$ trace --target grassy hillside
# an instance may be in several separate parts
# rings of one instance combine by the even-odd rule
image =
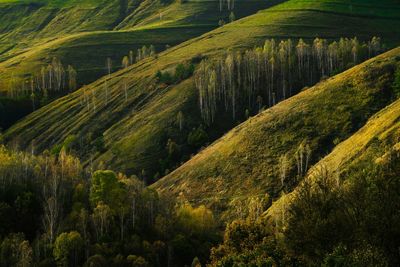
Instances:
[[[18,80],[38,70],[39,66],[47,64],[53,56],[58,57],[61,61],[71,63],[77,70],[80,75],[81,84],[92,82],[103,74],[98,71],[105,63],[106,58],[110,57],[120,65],[123,56],[143,45],[154,44],[159,51],[165,49],[165,45],[172,46],[218,27],[218,22],[221,18],[227,20],[230,11],[225,8],[220,12],[217,1],[186,2],[182,4],[177,2],[166,2],[161,5],[159,1],[149,0],[140,2],[134,1],[86,1],[78,2],[74,1],[50,1],[0,2],[0,15],[3,19],[0,23],[0,61],[4,61],[1,65],[0,92],[8,90],[9,80],[11,76]],[[237,18],[249,15],[276,2],[266,3],[260,0],[238,2],[235,10]]]
[[[163,192],[172,192],[176,195],[182,193],[190,200],[194,202],[201,202],[221,208],[221,204],[224,208],[236,199],[245,199],[267,193],[274,198],[278,197],[282,190],[289,191],[303,178],[297,174],[297,166],[296,156],[302,143],[309,148],[310,154],[309,166],[331,151],[340,140],[344,140],[363,125],[370,116],[390,102],[392,98],[391,86],[395,66],[399,64],[400,49],[398,48],[320,83],[260,114],[254,117],[237,127],[175,171],[158,182],[153,186]],[[280,157],[284,155],[288,156],[287,173],[282,184]],[[345,151],[339,155],[348,156]],[[387,123],[393,122],[393,117]]]
[[[113,74],[109,83],[108,102],[105,97],[104,78],[37,111],[8,130],[5,135],[9,143],[19,141],[22,148],[28,148],[33,140],[37,149],[41,150],[50,148],[63,142],[70,134],[77,135],[83,152],[81,156],[89,162],[90,157],[96,165],[103,162],[115,170],[139,174],[143,170],[152,176],[158,169],[161,161],[168,156],[166,147],[170,138],[180,146],[182,160],[187,159],[194,150],[187,145],[188,136],[194,127],[198,127],[201,122],[197,105],[197,94],[191,78],[181,84],[168,86],[155,83],[154,77],[157,71],[174,69],[177,63],[195,61],[200,57],[211,57],[223,54],[228,48],[233,49],[247,48],[262,44],[268,37],[297,37],[312,38],[316,36],[335,38],[343,36],[357,36],[363,40],[374,35],[381,35],[385,43],[393,44],[399,41],[396,33],[400,28],[398,19],[378,18],[372,20],[364,16],[350,16],[346,13],[323,13],[326,7],[321,5],[320,10],[271,10],[258,13],[222,27],[163,52],[156,58],[149,58],[134,65],[128,69]],[[237,123],[224,119],[222,123],[216,123],[220,128],[213,127],[206,129],[209,136],[208,141],[214,140],[225,131]],[[387,7],[397,7],[390,1],[373,2],[372,10],[380,10]],[[182,133],[176,123],[177,115],[180,111],[184,113],[186,124]],[[81,104],[85,91],[90,97],[90,107]],[[123,87],[126,82],[128,90],[128,98],[125,100]],[[337,2],[342,6],[348,6],[347,2]],[[293,5],[299,1],[292,0]]]
[[[77,72],[77,79],[78,87],[94,81],[107,73],[106,63],[107,57],[113,61],[112,66],[113,71],[121,68],[122,58],[132,51],[136,54],[138,48],[153,45],[158,52],[216,28],[220,19],[227,21],[230,13],[226,6],[220,11],[218,1],[189,1],[182,4],[177,1],[157,1],[153,0],[139,1],[89,1],[42,1],[0,1],[0,15],[2,19],[0,26],[0,105],[5,112],[13,115],[6,117],[0,116],[0,128],[7,128],[19,119],[31,112],[33,108],[29,103],[30,93],[16,102],[15,93],[23,91],[29,86],[29,80],[32,75],[39,75],[41,67],[49,65],[54,57],[60,59],[65,68],[70,64]],[[255,0],[253,1],[237,1],[234,11],[237,18],[253,14],[258,10],[272,5],[279,1],[271,1]],[[45,102],[64,95],[68,92],[52,94]],[[15,99],[1,98],[6,95]],[[15,103],[14,107],[10,107],[9,103]]]
[[[291,193],[281,196],[267,211],[264,217],[271,225],[275,225],[280,232],[276,237],[284,239],[286,244],[298,253],[310,255],[309,247],[318,247],[320,242],[328,244],[328,250],[337,242],[347,242],[364,235],[373,240],[371,237],[384,240],[376,243],[385,246],[385,255],[392,255],[393,266],[398,265],[397,251],[392,250],[392,246],[385,244],[386,240],[394,241],[398,235],[397,221],[398,201],[396,200],[399,183],[398,179],[400,147],[400,99],[373,115],[363,127],[347,139],[336,146],[333,151],[318,162],[309,172],[305,182],[300,184]],[[301,235],[300,241],[296,241],[292,238],[297,234]],[[322,228],[336,229],[334,233],[330,233]],[[311,231],[303,230],[308,227]],[[299,210],[303,215],[299,215]],[[345,232],[350,229],[350,233]]]

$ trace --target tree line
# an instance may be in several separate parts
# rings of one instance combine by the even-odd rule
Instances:
[[[125,68],[126,68],[131,65],[148,57],[151,57],[156,55],[157,52],[153,44],[147,47],[145,44],[142,48],[138,48],[135,56],[135,52],[132,50],[129,51],[128,55],[124,56],[122,60],[122,67]]]
[[[342,71],[378,54],[383,50],[379,37],[373,37],[369,42],[361,42],[356,38],[351,39],[342,38],[338,41],[333,41],[317,38],[310,44],[301,39],[295,44],[291,39],[279,41],[272,39],[266,40],[263,47],[255,47],[244,52],[234,51],[229,52],[221,58],[216,60],[205,59],[199,65],[195,73],[195,85],[199,92],[199,103],[202,116],[205,122],[209,125],[213,123],[217,115],[223,112],[230,112],[233,120],[246,115],[259,112],[266,107],[270,107],[283,100],[297,93],[303,88],[314,84],[324,78]]]
[[[29,96],[33,101],[40,96],[47,99],[51,93],[59,93],[65,91],[75,91],[77,88],[77,72],[71,65],[65,66],[62,64],[61,60],[56,57],[54,57],[49,65],[41,67],[40,71],[32,74],[26,79],[23,79],[22,82],[17,82],[16,78],[13,74],[10,79],[10,83],[8,92],[10,98],[17,98]]]
[[[9,83],[8,97],[11,99],[23,99],[27,98],[31,101],[32,109],[33,110],[47,103],[53,95],[62,95],[66,93],[75,91],[78,87],[78,75],[76,69],[70,65],[64,65],[59,58],[53,57],[52,61],[46,66],[42,66],[40,70],[29,75],[20,81],[13,73],[10,78]],[[121,65],[117,64],[123,68],[126,68],[143,59],[156,55],[156,48],[152,45],[140,47],[136,52],[131,50],[128,54],[122,58]],[[107,57],[105,65],[106,77],[104,84],[106,94],[105,98],[108,103],[108,81],[110,78],[111,74],[114,70],[113,65],[113,60]],[[127,96],[127,88],[124,88],[125,96]]]
[[[221,13],[224,8],[226,8],[230,11],[234,9],[235,7],[235,0],[219,0],[219,9]]]

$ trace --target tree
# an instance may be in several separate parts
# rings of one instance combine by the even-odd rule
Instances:
[[[134,58],[134,53],[131,49],[131,51],[129,51],[129,65],[130,65],[134,64],[135,56]]]
[[[148,263],[143,257],[134,255],[129,255],[127,258],[127,262],[133,267],[146,267],[150,265]]]
[[[194,147],[200,147],[206,144],[208,140],[208,135],[206,131],[200,126],[201,127],[195,128],[189,133],[188,138],[188,144]]]
[[[183,129],[184,121],[184,116],[182,112],[183,111],[179,111],[177,115],[177,123],[179,126],[180,131],[184,130]],[[1,142],[1,132],[0,134],[0,144]]]
[[[106,95],[105,94],[106,100],[106,104],[108,104],[108,89],[109,91],[108,84],[109,79],[110,81],[111,76],[112,66],[112,62],[111,58],[107,58],[106,62],[106,66],[108,75],[104,80],[105,93]]]
[[[80,259],[80,253],[84,244],[83,240],[79,233],[73,230],[72,232],[60,234],[57,238],[54,245],[53,254],[59,266],[78,266]]]
[[[195,257],[192,262],[191,267],[202,267],[200,260],[196,257]]]
[[[129,60],[128,56],[124,56],[122,60],[122,64],[123,68],[127,68],[130,64],[130,60]]]
[[[90,192],[90,200],[93,207],[96,207],[94,217],[99,223],[101,231],[100,232],[102,236],[106,227],[109,215],[117,215],[119,221],[121,241],[124,237],[125,219],[130,208],[130,204],[128,198],[127,191],[122,183],[117,179],[117,175],[111,171],[98,171],[93,174],[92,180],[92,184]]]
[[[56,172],[52,172],[47,178],[47,173],[45,173],[45,177],[49,181],[43,185],[43,190],[44,202],[43,207],[44,211],[43,216],[43,220],[42,218],[44,228],[48,235],[49,241],[51,244],[54,240],[57,230],[58,230],[59,220],[61,216],[61,205],[60,201],[61,189],[61,176]],[[51,166],[46,166],[47,168]]]
[[[68,86],[70,91],[75,91],[77,87],[77,73],[75,69],[70,65],[68,65],[68,70],[67,68],[68,74]]]
[[[109,206],[101,201],[100,201],[94,209],[93,212],[92,217],[95,227],[97,238],[99,241],[99,238],[104,236],[108,231],[109,223],[110,225],[111,214],[111,210]]]
[[[121,190],[122,186],[119,182],[116,174],[112,171],[96,171],[93,175],[91,180],[90,197],[89,195],[90,201],[93,207],[96,207],[99,202],[102,202],[108,205],[112,205],[115,203],[119,193],[121,193],[120,188]]]
[[[203,234],[210,232],[214,229],[215,225],[214,217],[212,211],[208,209],[203,205],[196,208],[194,208],[188,203],[186,203],[177,209],[177,217],[178,223],[182,230],[188,233]]]
[[[10,234],[4,238],[0,244],[0,266],[4,267],[13,266],[17,266],[17,265],[21,260],[20,247],[23,242],[24,244],[24,235],[20,233],[18,234]]]
[[[24,240],[26,241],[21,242],[19,246],[19,260],[17,266],[20,267],[27,267],[31,266],[33,253],[32,249],[28,241]]]
[[[279,160],[280,172],[280,176],[282,189],[284,187],[284,183],[286,179],[288,170],[289,168],[289,162],[288,157],[285,153],[285,155],[281,156]]]
[[[229,21],[231,22],[235,21],[236,18],[234,12],[231,12],[229,16]]]
[[[317,83],[320,79],[351,66],[354,61],[359,62],[366,59],[372,51],[379,48],[379,39],[375,38],[367,44],[360,44],[357,39],[341,38],[339,42],[334,41],[330,43],[325,39],[316,38],[311,46],[300,39],[295,47],[291,39],[283,40],[277,45],[274,39],[266,40],[263,47],[257,47],[245,51],[229,52],[220,58],[212,60],[208,59],[201,61],[194,74],[195,85],[199,92],[199,99],[200,111],[204,122],[208,125],[213,123],[217,115],[222,114],[222,108],[225,108],[225,112],[231,112],[233,121],[240,115],[242,120],[244,113],[238,114],[237,110],[244,110],[248,109],[250,114],[260,111],[262,100],[271,106],[297,93],[306,86]]]
[[[149,50],[149,56],[155,56],[156,55],[156,51],[154,45],[150,45]]]

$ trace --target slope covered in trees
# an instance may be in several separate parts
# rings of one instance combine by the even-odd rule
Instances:
[[[363,125],[369,117],[392,101],[396,97],[392,87],[395,70],[398,66],[399,47],[318,84],[284,101],[241,124],[223,137],[172,173],[153,185],[162,192],[172,192],[177,195],[182,194],[189,200],[208,204],[230,212],[227,216],[237,216],[237,201],[245,201],[251,197],[257,196],[262,199],[266,194],[273,199],[278,198],[282,193],[289,192],[301,181],[310,167],[334,148],[336,144],[348,137]]]
[[[314,38],[324,28],[323,34],[329,38],[352,37],[357,36],[360,41],[370,40],[374,34],[381,36],[384,43],[389,44],[397,42],[396,32],[399,28],[395,19],[391,23],[392,27],[386,27],[390,17],[371,20],[364,16],[352,16],[338,12],[333,14],[321,12],[317,10],[302,10],[300,11],[265,11],[226,25],[200,37],[191,40],[159,54],[157,58],[148,58],[124,70],[103,78],[53,103],[34,113],[7,131],[4,136],[9,143],[20,143],[21,148],[27,148],[33,145],[40,151],[62,144],[71,135],[76,137],[79,152],[85,163],[105,164],[119,170],[125,170],[131,173],[142,174],[150,180],[163,175],[187,159],[202,146],[215,139],[238,122],[231,119],[220,118],[222,123],[216,123],[219,127],[204,127],[198,105],[198,97],[192,77],[182,83],[178,78],[171,84],[157,82],[157,72],[175,74],[180,62],[184,66],[196,65],[204,58],[223,57],[228,47],[235,51],[263,45],[268,36],[279,36],[296,39],[302,37],[307,41]],[[391,7],[391,2],[372,3],[372,10]],[[309,27],[304,27],[304,21],[310,21]],[[348,6],[346,2],[338,2],[342,6]],[[366,33],[365,27],[372,29]]]

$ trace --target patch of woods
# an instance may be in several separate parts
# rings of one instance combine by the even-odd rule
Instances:
[[[158,71],[156,75],[156,77],[159,83],[162,83],[167,85],[176,84],[192,76],[194,72],[196,66],[192,63],[187,64],[179,63],[172,74],[170,71]]]
[[[367,42],[361,42],[356,38],[350,39],[342,38],[338,41],[329,42],[328,40],[317,38],[310,45],[301,39],[295,44],[291,39],[279,41],[273,39],[267,40],[263,47],[258,47],[242,52],[229,52],[221,58],[216,60],[206,59],[201,62],[196,70],[194,80],[200,96],[199,103],[202,116],[206,125],[211,125],[220,114],[229,112],[233,120],[245,118],[292,96],[305,87],[312,85],[325,78],[342,71],[380,53],[383,49],[379,38],[375,37]]]
[[[0,150],[0,236],[0,266],[158,266],[182,266],[194,262],[205,262],[212,246],[218,241],[217,223],[212,212],[204,206],[193,207],[182,197],[177,199],[164,195],[159,195],[155,190],[145,187],[144,183],[137,178],[102,170],[91,172],[84,171],[79,160],[63,150],[57,155],[53,156],[46,152],[36,156],[27,153],[8,150],[1,145]]]
[[[77,71],[70,65],[64,66],[59,58],[54,57],[49,65],[41,67],[40,71],[29,75],[21,81],[16,79],[12,74],[9,85],[8,96],[13,99],[29,97],[32,102],[32,107],[33,111],[37,107],[48,102],[50,95],[61,95],[66,91],[74,92],[77,88]]]
[[[70,65],[64,65],[58,58],[54,57],[50,63],[46,66],[42,66],[40,70],[32,74],[25,75],[24,77],[18,77],[12,74],[9,80],[7,95],[0,97],[0,128],[7,128],[20,119],[39,108],[47,104],[55,98],[60,97],[68,93],[76,90],[78,86],[76,70]]]

